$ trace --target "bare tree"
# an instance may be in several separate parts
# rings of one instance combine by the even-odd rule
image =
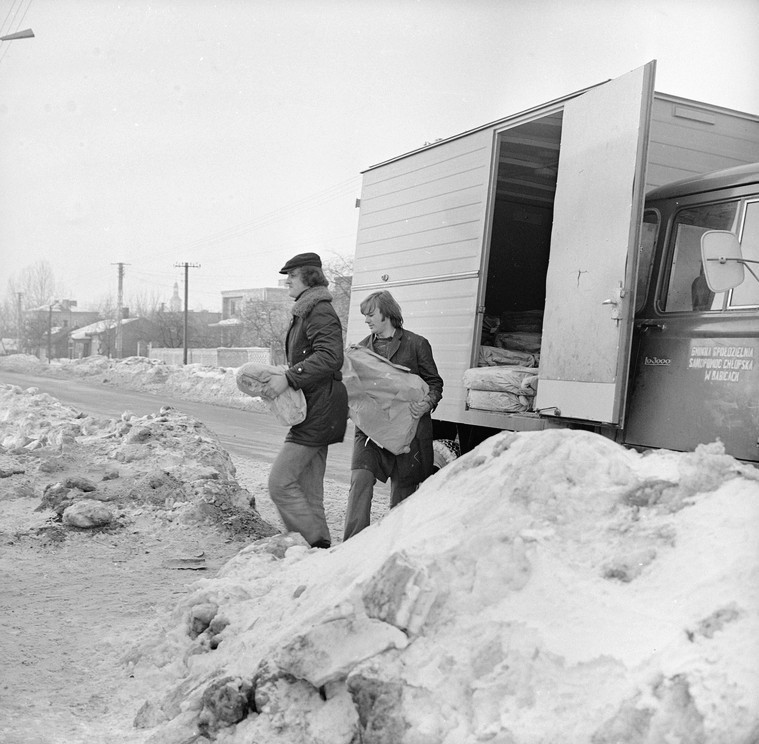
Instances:
[[[13,294],[8,298],[4,298],[0,304],[0,338],[7,339],[16,339],[19,334],[19,317],[17,303],[13,301]]]
[[[17,297],[18,293],[22,293],[22,302],[24,309],[35,308],[49,303],[55,298],[56,286],[53,270],[48,262],[43,260],[26,267],[19,272],[18,278],[12,277],[8,283],[8,290],[10,297]]]
[[[336,255],[324,262],[323,267],[325,275],[330,282],[330,290],[333,296],[333,306],[340,319],[344,337],[347,330],[350,302],[353,268],[353,259]]]
[[[138,316],[146,318],[152,318],[154,314],[164,309],[164,304],[160,301],[159,296],[156,291],[149,292],[146,291],[138,293],[132,293],[127,303],[130,316]]]
[[[41,348],[45,345],[48,331],[47,317],[43,317],[43,313],[29,314],[27,310],[39,308],[50,303],[54,297],[56,286],[52,269],[48,261],[40,261],[21,270],[18,275],[10,277],[7,284],[7,295],[0,307],[0,326],[3,337],[20,337],[22,351],[39,353]],[[22,311],[19,315],[19,305]]]
[[[240,312],[240,318],[243,324],[243,332],[240,339],[245,345],[252,346],[267,347],[271,349],[273,363],[285,363],[285,337],[290,321],[291,304],[288,297],[287,302],[279,301],[255,300],[248,300],[243,303]]]
[[[149,316],[156,326],[156,333],[153,343],[157,346],[165,348],[179,348],[183,346],[184,323],[183,313],[167,311],[161,308]]]
[[[50,324],[48,311],[41,309],[34,312],[29,312],[25,311],[23,315],[22,334],[22,348],[20,351],[41,356],[42,350],[47,347],[50,330]]]
[[[146,315],[140,315],[151,322],[149,336],[142,339],[149,342],[158,347],[169,348],[180,348],[184,346],[184,333],[185,319],[184,312],[175,312],[167,311],[162,307]],[[215,315],[202,311],[188,312],[187,322],[188,348],[212,348],[217,346],[219,341],[219,332],[209,327],[210,322],[218,317],[208,317]]]

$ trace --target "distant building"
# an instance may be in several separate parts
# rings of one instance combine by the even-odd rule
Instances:
[[[270,287],[230,290],[222,291],[222,320],[233,318],[239,318],[242,307],[246,301],[252,301],[284,302],[289,300],[288,288],[283,283],[276,287]]]
[[[169,302],[169,312],[180,312],[182,308],[182,302],[179,296],[179,290],[178,283],[175,282],[172,296]]]
[[[21,351],[37,355],[41,357],[64,358],[72,356],[72,351],[69,345],[69,331],[82,327],[97,320],[99,316],[98,311],[76,311],[77,302],[73,300],[60,300],[23,311],[24,325]]]
[[[81,327],[98,319],[99,311],[83,311],[75,310],[78,302],[71,300],[61,300],[50,304],[28,309],[23,312],[26,318],[35,317],[44,321],[55,329],[69,330]]]
[[[96,322],[73,331],[69,335],[72,345],[73,358],[82,358],[94,355],[100,355],[114,357],[116,348],[117,320],[100,320]],[[133,356],[147,356],[148,343],[155,330],[155,324],[145,318],[139,317],[134,317],[121,320],[122,346],[122,358]]]
[[[257,301],[262,301],[274,303],[290,303],[289,290],[282,279],[278,287],[253,288],[222,291],[222,319],[217,323],[209,325],[209,328],[217,328],[220,333],[219,346],[235,346],[240,344],[243,328],[241,317],[242,310],[246,302]]]

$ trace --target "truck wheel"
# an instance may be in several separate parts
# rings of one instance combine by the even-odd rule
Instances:
[[[433,441],[433,458],[434,472],[436,472],[454,460],[459,456],[458,447],[454,440],[444,439],[437,439]]]

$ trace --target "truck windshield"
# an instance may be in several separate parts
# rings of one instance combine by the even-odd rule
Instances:
[[[671,249],[668,254],[671,258],[666,294],[662,299],[663,309],[667,312],[722,310],[725,300],[725,293],[715,293],[710,290],[704,276],[701,258],[700,236],[708,230],[735,230],[739,201],[731,201],[696,206],[680,210],[675,218],[671,235]]]
[[[747,202],[742,232],[740,236],[741,242],[741,252],[744,260],[755,262],[748,264],[753,271],[753,275],[748,269],[745,273],[743,283],[732,289],[729,300],[729,307],[734,309],[759,306],[759,283],[755,277],[759,272],[759,201]]]

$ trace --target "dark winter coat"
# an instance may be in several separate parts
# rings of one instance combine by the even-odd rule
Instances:
[[[393,467],[397,469],[399,482],[405,485],[421,482],[433,473],[433,427],[429,411],[419,419],[418,428],[409,453],[395,456],[371,443],[367,444],[367,437],[360,429],[356,429],[352,462],[352,469],[363,468],[371,470],[383,483]],[[397,328],[387,349],[387,358],[395,364],[403,366],[421,377],[429,386],[428,397],[434,410],[442,398],[443,381],[438,372],[430,344],[426,338],[402,328]],[[359,344],[377,352],[373,344],[374,334],[361,339]],[[366,450],[376,448],[381,452],[373,453]]]
[[[343,441],[348,417],[347,390],[342,382],[343,348],[342,326],[332,304],[332,296],[325,287],[310,287],[297,298],[292,310],[293,316],[286,338],[286,352],[289,368],[285,373],[291,387],[302,390],[307,401],[307,415],[303,422],[291,428],[286,437],[286,441],[309,446],[320,446]]]

